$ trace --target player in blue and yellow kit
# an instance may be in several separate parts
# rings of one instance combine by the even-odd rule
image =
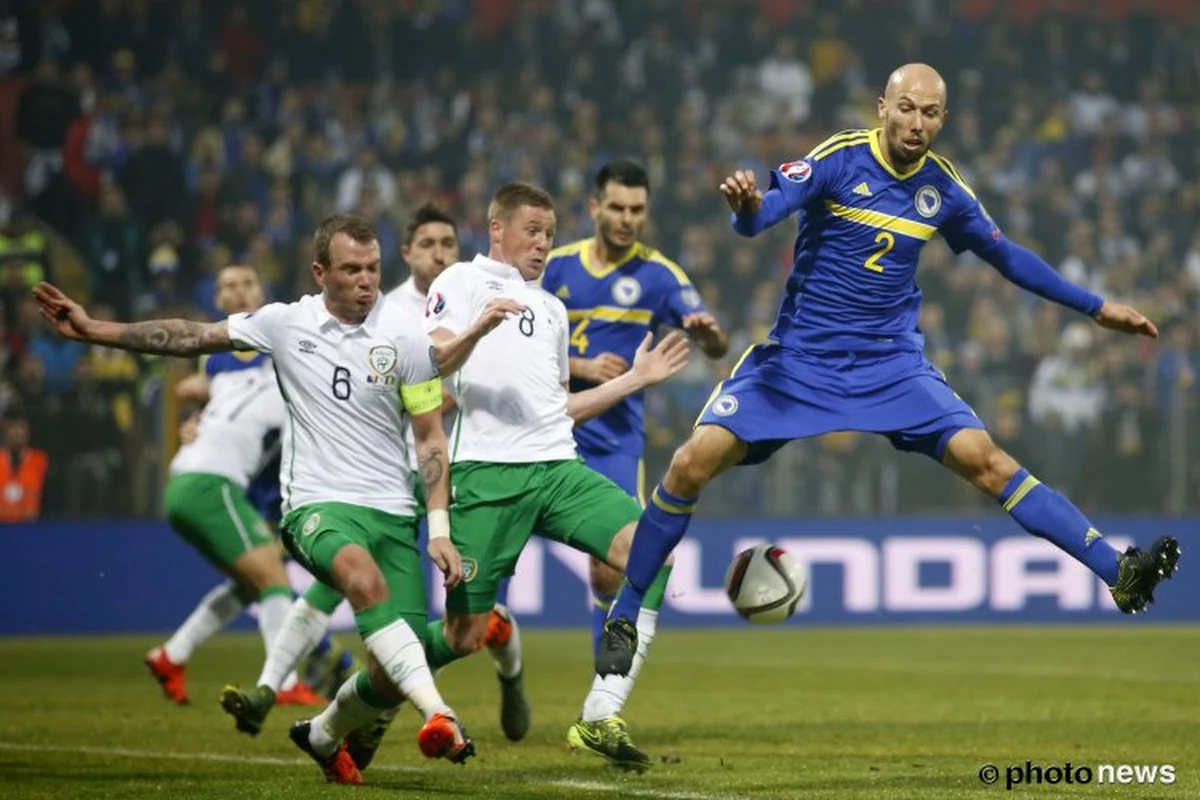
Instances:
[[[720,358],[727,353],[729,340],[682,269],[655,249],[638,241],[649,216],[650,186],[646,169],[631,161],[618,160],[601,167],[595,178],[595,194],[588,206],[594,222],[594,236],[552,251],[542,280],[543,289],[561,299],[567,309],[571,330],[569,341],[571,391],[582,391],[626,372],[646,334],[662,325],[684,329],[709,358]],[[579,453],[588,466],[606,476],[639,501],[643,501],[644,399],[640,392],[573,430]],[[631,691],[634,676],[595,681],[580,718],[567,733],[570,745],[602,755],[617,763],[649,761],[634,748],[618,712]],[[589,569],[593,596],[593,644],[597,647],[611,601],[620,584],[621,574],[593,558]],[[636,620],[644,651],[655,633],[657,613],[644,608]],[[651,591],[663,592],[667,577],[664,571]]]
[[[923,355],[924,338],[917,325],[921,294],[914,280],[920,249],[938,231],[955,252],[971,250],[1018,286],[1091,317],[1101,326],[1126,333],[1157,337],[1157,328],[1134,308],[1105,300],[1064,280],[1038,256],[1005,238],[952,164],[929,150],[947,114],[945,83],[932,67],[912,63],[893,72],[878,106],[881,129],[847,132],[831,137],[806,156],[774,169],[767,193],[758,191],[753,174],[740,171],[722,183],[736,232],[750,237],[802,210],[793,268],[770,340],[748,350],[728,380],[716,386],[691,437],[677,452],[638,524],[626,572],[626,583],[610,612],[597,662],[598,675],[627,673],[638,639],[634,623],[645,588],[683,535],[704,485],[731,465],[761,463],[786,442],[842,429],[885,434],[896,448],[931,456],[995,498],[1027,532],[1049,540],[1093,570],[1109,586],[1116,605],[1126,614],[1144,610],[1159,582],[1173,574],[1180,554],[1176,540],[1163,536],[1146,552],[1133,547],[1119,554],[1064,495],[1039,482],[991,440],[982,423]]]

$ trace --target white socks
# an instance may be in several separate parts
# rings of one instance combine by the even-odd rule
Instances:
[[[638,636],[638,644],[629,674],[625,676],[608,675],[603,677],[597,676],[583,706],[582,721],[591,722],[619,715],[631,692],[642,667],[646,660],[650,646],[656,633],[658,611],[642,608],[639,613],[636,625]]]
[[[328,628],[330,619],[328,615],[312,607],[301,597],[290,604],[267,650],[267,656],[261,673],[256,685],[264,685],[277,692],[282,688],[288,688],[295,683],[295,670],[300,661],[314,649]],[[266,603],[259,622],[266,618]]]
[[[502,605],[497,605],[494,610],[511,624],[511,636],[505,644],[496,646],[488,643],[488,649],[493,659],[498,673],[502,678],[511,679],[520,674],[522,667],[520,637],[519,628],[516,621],[506,607]]]
[[[380,663],[400,691],[420,712],[426,720],[439,712],[453,716],[453,712],[444,701],[437,688],[424,653],[424,647],[404,619],[398,619],[387,626],[365,638],[364,643],[371,654]]]
[[[309,740],[315,752],[323,758],[332,755],[344,738],[352,731],[371,722],[379,716],[383,710],[370,704],[359,695],[357,689],[360,676],[366,677],[360,672],[346,680],[339,689],[334,701],[318,715],[312,718]]]
[[[243,604],[237,597],[233,583],[224,583],[209,591],[185,621],[163,646],[168,659],[173,663],[181,665],[187,662],[196,648],[214,634],[234,620],[245,609]]]

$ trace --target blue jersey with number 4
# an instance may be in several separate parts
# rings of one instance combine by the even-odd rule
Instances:
[[[682,269],[656,250],[638,242],[618,264],[594,265],[590,259],[591,238],[551,251],[541,286],[565,304],[571,326],[570,357],[593,358],[605,352],[616,354],[630,363],[647,332],[663,324],[679,328],[685,315],[706,310],[700,296]],[[612,409],[575,428],[575,439],[582,450],[593,453],[622,453],[640,458],[644,447],[644,398],[640,392],[615,405]],[[571,391],[588,389],[592,384],[572,378]]]
[[[787,348],[812,351],[922,351],[925,340],[917,325],[921,294],[915,280],[920,250],[939,231],[956,253],[998,242],[1001,233],[952,163],[930,151],[909,173],[899,174],[883,159],[879,129],[842,132],[828,139],[802,159],[783,164],[770,173],[770,187],[780,191],[788,213],[801,212],[793,266],[771,339]],[[735,228],[746,234],[747,222],[735,216]]]

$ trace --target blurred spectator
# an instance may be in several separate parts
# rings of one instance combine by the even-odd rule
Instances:
[[[121,181],[132,212],[145,226],[151,227],[164,220],[182,222],[187,189],[182,162],[170,148],[168,121],[156,117],[148,123],[143,145],[136,150],[122,170]]]
[[[27,348],[27,354],[37,360],[43,367],[42,388],[46,395],[53,396],[65,395],[73,389],[77,365],[85,353],[85,346],[79,342],[63,338],[57,335],[45,325],[39,325],[36,333],[30,338]]]
[[[86,260],[89,292],[93,301],[112,306],[122,319],[131,319],[135,300],[139,295],[145,282],[143,227],[127,210],[123,192],[115,184],[102,187],[98,214],[87,223],[81,241],[83,253]]]
[[[387,167],[379,163],[376,152],[370,147],[359,150],[355,157],[355,165],[344,171],[338,180],[335,207],[338,211],[347,212],[353,211],[359,204],[365,192],[371,190],[377,198],[381,209],[391,208],[396,196],[395,178]]]
[[[814,85],[813,76],[806,64],[799,59],[797,42],[792,36],[784,35],[778,39],[771,54],[764,59],[759,68],[759,84],[766,102],[763,107],[763,124],[773,121],[772,108],[781,107],[784,111],[786,124],[795,125],[808,120]]]
[[[66,477],[66,494],[69,515],[84,517],[108,516],[125,507],[124,496],[128,482],[118,479],[125,463],[121,429],[115,416],[115,405],[104,391],[90,359],[84,358],[77,361],[72,391],[66,399],[60,434],[72,442],[70,463]]]
[[[45,451],[30,446],[30,433],[28,421],[18,413],[6,412],[0,422],[3,433],[4,448],[0,456],[0,522],[7,523],[36,521],[42,514],[42,501],[49,460],[49,456]]]
[[[0,219],[0,271],[3,275],[3,287],[6,295],[17,293],[23,296],[40,281],[54,279],[51,267],[48,237],[35,227],[27,214],[20,210],[15,210],[7,221]],[[5,300],[5,308],[11,308],[11,300]]]
[[[1089,444],[1097,430],[1106,399],[1102,367],[1093,354],[1093,331],[1087,323],[1073,322],[1063,332],[1058,351],[1043,360],[1035,372],[1029,392],[1029,409],[1031,418],[1046,433],[1038,449],[1055,481],[1066,494],[1080,494],[1091,448]]]

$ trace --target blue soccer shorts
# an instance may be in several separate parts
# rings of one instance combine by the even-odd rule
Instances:
[[[791,350],[772,343],[755,345],[745,353],[729,378],[717,385],[695,424],[711,424],[726,428],[750,446],[743,464],[761,463],[789,441],[840,431],[870,432],[885,435],[897,449],[924,454],[940,462],[949,439],[959,430],[986,428],[968,404],[949,387],[944,376],[917,351],[869,352],[818,352]]]

